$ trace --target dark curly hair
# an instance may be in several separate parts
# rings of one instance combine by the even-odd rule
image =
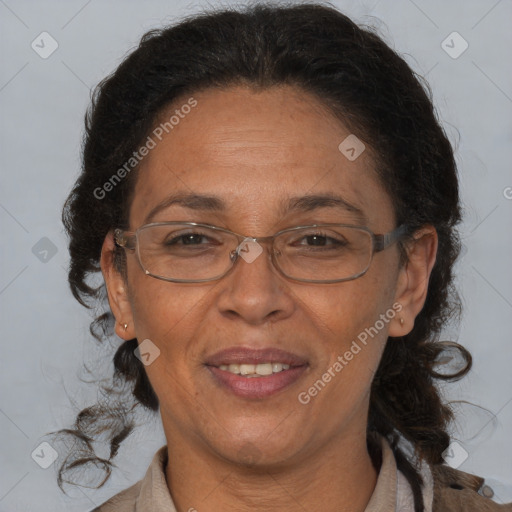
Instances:
[[[443,463],[442,454],[451,441],[447,430],[454,413],[442,399],[435,382],[463,377],[471,366],[471,354],[454,342],[449,349],[457,350],[463,364],[452,375],[437,371],[446,344],[440,340],[442,326],[460,316],[460,300],[453,286],[453,266],[461,247],[456,225],[461,219],[456,166],[453,151],[434,110],[429,87],[371,28],[361,28],[332,6],[315,4],[285,5],[261,4],[243,8],[232,8],[198,14],[167,28],[149,31],[113,73],[96,87],[85,121],[82,171],[63,209],[63,221],[68,234],[70,255],[69,282],[73,295],[82,304],[101,313],[91,325],[91,331],[98,340],[113,339],[113,317],[106,302],[104,282],[96,286],[89,280],[98,272],[102,243],[109,230],[129,224],[127,214],[137,175],[136,168],[99,200],[96,193],[144,142],[164,108],[182,98],[208,88],[223,88],[243,84],[260,90],[286,84],[308,92],[319,100],[373,151],[380,180],[394,203],[397,224],[407,223],[410,236],[426,224],[436,227],[439,243],[436,262],[431,275],[426,301],[409,334],[388,342],[372,384],[368,426],[369,447],[377,434],[387,437],[394,451],[399,469],[406,475],[414,491],[416,512],[422,511],[421,478],[414,464],[398,445],[402,437],[412,444],[417,458],[432,464]],[[99,403],[80,412],[73,428],[62,430],[75,443],[58,474],[59,486],[68,481],[72,470],[93,465],[106,471],[100,487],[108,478],[119,446],[134,428],[134,413],[138,405],[149,411],[158,411],[158,401],[141,363],[134,354],[137,339],[124,342],[115,350],[113,383],[104,389]],[[108,457],[97,454],[92,444],[103,434],[111,449]],[[124,253],[116,248],[116,268],[123,272]]]

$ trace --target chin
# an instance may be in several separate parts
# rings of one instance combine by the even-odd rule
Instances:
[[[212,447],[217,454],[222,458],[227,460],[231,463],[256,469],[256,468],[265,469],[276,468],[289,464],[291,460],[296,458],[301,449],[298,445],[299,439],[297,435],[291,433],[284,438],[279,437],[260,433],[260,435],[252,437],[245,434],[244,439],[227,439],[223,446],[215,446],[215,442],[212,443]]]

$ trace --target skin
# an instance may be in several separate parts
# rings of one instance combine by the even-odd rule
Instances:
[[[112,310],[117,320],[116,332],[122,339],[150,339],[161,351],[159,358],[145,368],[160,402],[160,411],[168,446],[167,483],[178,510],[270,511],[322,510],[326,512],[364,511],[378,479],[365,445],[370,386],[388,336],[401,336],[410,332],[424,303],[437,248],[436,230],[427,225],[408,246],[408,263],[400,268],[397,244],[375,255],[367,274],[352,281],[327,285],[294,282],[282,276],[272,265],[266,251],[251,264],[241,260],[229,275],[217,281],[197,284],[168,283],[145,275],[132,252],[127,251],[127,280],[114,269],[112,232],[105,238],[101,261]],[[152,221],[181,220],[209,223],[251,236],[266,236],[292,226],[327,222],[358,223],[351,212],[333,208],[283,215],[279,202],[295,195],[335,192],[364,211],[367,226],[375,233],[387,233],[396,227],[391,200],[377,178],[369,146],[354,162],[344,157],[337,147],[351,132],[312,96],[288,86],[258,92],[239,86],[223,90],[207,90],[193,95],[199,104],[142,161],[130,210],[130,230],[140,227],[153,207],[176,191],[219,195],[228,204],[225,212],[201,212],[174,205],[159,213]],[[217,385],[204,365],[205,358],[217,351],[234,345],[253,348],[277,347],[306,357],[309,368],[293,386],[262,400],[239,398]],[[305,406],[297,401],[297,394],[308,389],[349,348],[352,341],[398,301],[402,311],[384,327],[322,391]],[[178,100],[161,119],[186,102]]]

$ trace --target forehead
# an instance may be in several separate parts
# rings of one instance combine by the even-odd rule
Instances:
[[[130,215],[130,225],[138,228],[158,205],[164,204],[169,196],[200,195],[216,196],[221,199],[222,207],[216,209],[215,215],[237,222],[247,222],[253,226],[284,214],[294,198],[313,195],[331,195],[339,198],[363,212],[368,222],[392,223],[393,215],[391,202],[376,176],[374,160],[368,147],[355,159],[349,159],[338,147],[346,139],[353,145],[353,134],[313,96],[289,86],[277,87],[257,92],[246,87],[238,86],[222,90],[209,89],[176,101],[160,115],[150,136],[155,144],[140,164]],[[169,213],[184,213],[183,202],[167,201]],[[184,108],[195,103],[194,108]]]

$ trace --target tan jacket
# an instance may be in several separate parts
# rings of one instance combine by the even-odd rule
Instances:
[[[425,482],[423,493],[425,504],[425,512],[512,512],[512,504],[498,504],[490,499],[479,494],[484,482],[482,478],[452,469],[448,466],[442,465],[431,467],[424,465],[423,477]],[[105,503],[91,512],[177,512],[166,482],[165,469],[167,462],[167,446],[163,446],[155,455],[143,479],[127,489],[114,496]],[[402,473],[397,470],[395,458],[389,444],[382,438],[382,462],[375,489],[364,512],[414,512],[413,502],[411,489]],[[208,512],[207,505],[199,503],[190,503],[186,511]]]
[[[485,512],[512,511],[512,503],[504,504],[498,504],[486,497],[479,494],[484,484],[484,479],[480,477],[459,471],[444,465],[438,465],[431,468],[434,481],[434,489],[433,512]]]

